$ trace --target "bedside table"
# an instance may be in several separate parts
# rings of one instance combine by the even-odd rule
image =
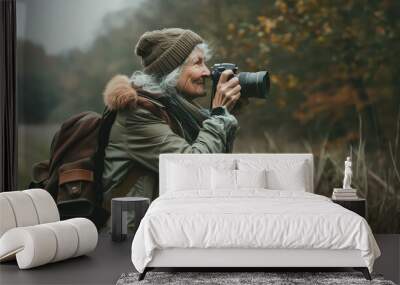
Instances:
[[[139,226],[141,220],[144,216],[150,204],[150,199],[141,197],[122,197],[118,198],[113,198],[111,202],[111,217],[112,223],[111,232],[113,241],[122,241],[127,238],[128,230],[128,224],[127,219],[128,211],[133,211],[135,216],[135,224],[133,234],[135,234]]]
[[[358,199],[346,200],[342,200],[332,199],[333,202],[338,204],[345,208],[354,212],[366,219],[367,217],[366,203],[366,199],[360,198],[356,198]]]

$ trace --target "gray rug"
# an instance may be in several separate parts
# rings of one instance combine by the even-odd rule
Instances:
[[[152,284],[162,285],[165,284],[179,285],[194,284],[211,284],[215,285],[220,284],[224,285],[243,284],[277,284],[281,285],[314,284],[342,285],[349,284],[375,284],[396,285],[392,281],[384,280],[382,276],[378,275],[372,275],[373,281],[366,280],[360,272],[148,272],[144,280],[138,281],[139,273],[132,273],[122,274],[116,284],[119,285],[126,285],[141,284],[139,285]]]

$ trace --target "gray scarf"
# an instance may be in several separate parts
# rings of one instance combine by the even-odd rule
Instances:
[[[203,122],[203,121],[211,116],[207,110],[193,104],[187,100],[182,96],[178,94],[169,94],[158,98],[159,101],[164,104],[169,114],[173,114],[183,127],[185,139],[190,143],[192,143],[196,140]]]

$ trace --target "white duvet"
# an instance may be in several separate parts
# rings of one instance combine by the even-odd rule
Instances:
[[[372,272],[374,260],[380,255],[380,251],[372,234],[370,227],[362,217],[334,203],[326,197],[305,192],[249,189],[231,192],[208,193],[195,191],[173,192],[165,194],[154,200],[142,221],[134,238],[132,246],[132,261],[136,269],[141,273],[152,258],[155,249],[176,248],[256,248],[347,249],[359,249],[367,267]]]

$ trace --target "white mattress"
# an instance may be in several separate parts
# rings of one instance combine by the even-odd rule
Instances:
[[[132,243],[132,261],[137,271],[142,272],[152,259],[156,250],[175,248],[196,248],[200,249],[211,248],[282,249],[334,249],[359,250],[367,267],[372,271],[374,261],[380,254],[378,246],[366,221],[358,215],[332,202],[326,197],[306,192],[284,191],[277,191],[261,189],[249,189],[227,193],[220,193],[219,197],[204,194],[200,196],[198,191],[172,192],[164,194],[153,202],[141,223]]]

